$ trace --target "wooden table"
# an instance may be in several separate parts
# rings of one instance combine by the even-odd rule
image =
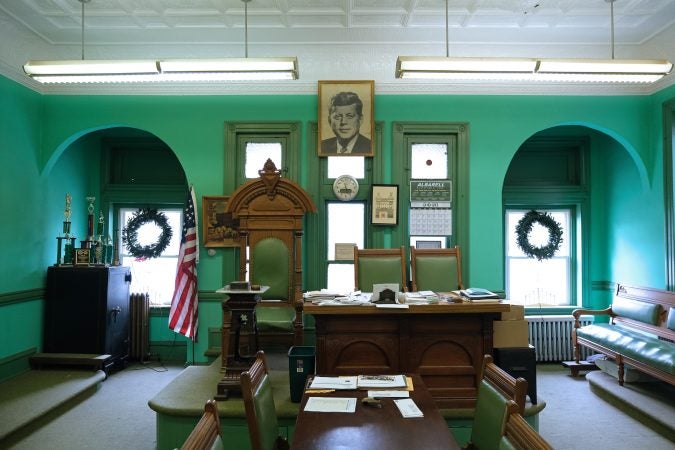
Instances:
[[[382,408],[362,405],[359,400],[368,394],[365,390],[344,390],[321,394],[304,393],[291,444],[291,450],[342,449],[358,450],[387,449],[460,449],[459,445],[451,433],[444,419],[439,412],[431,395],[418,375],[412,375],[414,389],[411,393],[411,397],[424,414],[423,418],[403,418],[401,414],[391,398],[381,399]],[[354,397],[358,399],[355,413],[341,413],[307,412],[303,410],[309,396]]]
[[[509,303],[495,303],[483,304],[442,302],[434,305],[410,305],[408,309],[385,309],[372,306],[320,306],[305,302],[304,313],[314,316],[316,327],[316,373],[323,375],[379,374],[415,373],[420,375],[439,408],[472,408],[475,404],[480,371],[484,354],[492,354],[493,320],[498,320],[501,312],[510,310]]]

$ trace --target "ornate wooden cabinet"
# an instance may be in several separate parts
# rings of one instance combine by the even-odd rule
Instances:
[[[45,305],[43,351],[49,353],[107,354],[112,356],[110,363],[121,363],[129,357],[129,286],[131,279],[129,267],[116,266],[114,267],[49,267],[47,277],[47,289]]]

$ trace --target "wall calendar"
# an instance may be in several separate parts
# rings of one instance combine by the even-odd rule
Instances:
[[[435,236],[452,235],[452,210],[448,208],[441,209],[429,208],[410,208],[410,235]]]

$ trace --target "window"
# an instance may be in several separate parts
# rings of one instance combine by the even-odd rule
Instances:
[[[258,172],[264,167],[265,162],[269,159],[273,161],[278,170],[283,168],[282,155],[282,144],[279,142],[247,142],[245,148],[245,160],[244,164],[245,170],[245,178],[250,179],[256,179],[260,176]]]
[[[328,290],[349,291],[354,288],[354,265],[352,259],[337,259],[335,248],[337,244],[352,244],[364,249],[365,243],[365,230],[366,204],[361,201],[355,200],[348,202],[327,201],[326,205],[327,219],[327,277],[326,286]],[[330,183],[337,177],[344,174],[353,176],[361,181],[365,178],[365,158],[360,156],[348,157],[327,157],[327,172]],[[365,187],[360,183],[359,196],[363,198]]]
[[[172,299],[182,231],[182,208],[157,208],[166,215],[173,233],[170,243],[160,257],[146,260],[139,260],[129,254],[120,237],[120,260],[122,265],[130,267],[132,276],[130,292],[137,293],[148,293],[151,306],[169,306]],[[138,240],[141,245],[149,245],[156,242],[161,231],[154,223],[142,225],[138,231]],[[119,209],[119,224],[126,224],[130,217],[136,212],[137,208],[125,207]]]
[[[571,225],[573,214],[573,209],[564,209],[548,210],[536,209],[540,212],[548,212],[561,226],[563,233],[563,240],[559,249],[552,258],[540,261],[534,258],[527,257],[517,245],[515,230],[518,223],[530,209],[507,209],[506,214],[506,285],[507,297],[511,302],[528,306],[547,307],[569,305],[573,303],[573,296],[571,290],[573,276],[572,271],[572,254],[571,250],[574,234]],[[549,237],[547,229],[536,222],[529,236],[530,244],[537,246],[543,246],[547,244]]]

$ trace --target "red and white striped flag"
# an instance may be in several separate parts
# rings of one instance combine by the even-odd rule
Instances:
[[[182,334],[196,342],[198,319],[198,298],[197,275],[198,252],[199,248],[197,228],[197,221],[195,213],[195,193],[191,185],[184,211],[184,220],[180,250],[177,267],[175,286],[169,317],[169,328],[176,332]]]

